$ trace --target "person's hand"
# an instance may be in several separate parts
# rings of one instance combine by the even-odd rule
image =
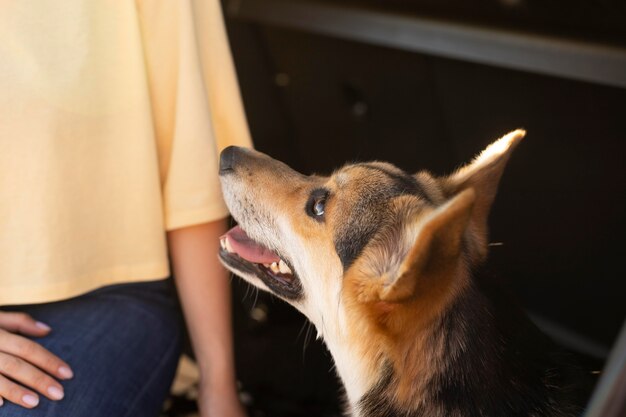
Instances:
[[[235,387],[225,386],[227,387],[216,387],[210,388],[200,383],[198,403],[201,417],[247,417],[246,411],[240,402]]]
[[[4,399],[26,408],[32,408],[38,405],[39,399],[37,392],[52,400],[61,400],[64,395],[63,387],[55,378],[62,380],[72,378],[73,374],[69,365],[37,343],[17,334],[38,337],[46,336],[51,330],[47,325],[36,321],[26,313],[5,312],[0,310],[0,405]]]

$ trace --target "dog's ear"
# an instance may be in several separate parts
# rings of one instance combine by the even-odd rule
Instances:
[[[486,257],[487,251],[488,228],[487,224],[489,212],[495,198],[499,182],[509,157],[513,150],[525,135],[525,130],[515,130],[502,137],[490,145],[471,162],[449,176],[439,180],[446,198],[450,198],[466,189],[474,188],[476,195],[476,200],[474,209],[469,223],[468,234],[470,257],[472,262],[480,262]]]
[[[471,219],[476,199],[476,194],[472,188],[463,191],[446,203],[436,209],[416,224],[417,231],[411,248],[399,268],[396,274],[378,290],[379,301],[396,303],[411,299],[415,293],[426,294],[434,283],[444,285],[445,283],[436,281],[438,277],[449,276],[450,268],[456,268],[460,259],[463,237]]]

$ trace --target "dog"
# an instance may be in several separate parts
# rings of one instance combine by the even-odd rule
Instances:
[[[581,402],[576,383],[579,374],[560,355],[549,340],[523,314],[493,280],[480,271],[488,252],[488,216],[504,169],[511,154],[526,133],[517,129],[494,142],[472,161],[449,176],[437,177],[425,171],[412,175],[386,162],[350,163],[329,176],[305,176],[262,153],[238,147],[227,147],[220,155],[220,178],[226,203],[238,225],[221,237],[220,259],[227,268],[255,286],[280,297],[303,313],[314,325],[332,355],[347,396],[347,414],[357,417],[520,416],[572,416],[581,414]]]

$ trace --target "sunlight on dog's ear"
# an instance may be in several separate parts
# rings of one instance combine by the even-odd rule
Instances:
[[[470,163],[461,168],[451,175],[440,180],[445,195],[449,198],[466,189],[473,188],[476,193],[476,204],[470,222],[470,255],[472,262],[480,262],[487,256],[488,222],[489,212],[495,198],[499,182],[510,155],[516,146],[527,133],[523,130],[519,129],[509,133],[491,144]]]
[[[411,299],[417,293],[427,295],[434,286],[438,287],[447,284],[437,279],[443,276],[452,276],[448,272],[457,265],[460,260],[463,236],[471,217],[476,198],[474,190],[470,188],[462,192],[451,200],[435,210],[419,223],[415,242],[401,265],[396,276],[381,288],[379,294],[380,301],[387,302],[401,302]]]

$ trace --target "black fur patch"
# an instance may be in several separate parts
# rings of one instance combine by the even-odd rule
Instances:
[[[394,172],[372,164],[359,164],[358,167],[374,170],[385,174],[391,181],[380,184],[375,184],[371,187],[364,186],[360,200],[355,203],[350,212],[344,213],[345,222],[338,228],[334,241],[336,250],[343,266],[344,270],[348,269],[383,225],[389,220],[388,201],[393,198],[403,195],[415,195],[432,204],[432,200],[428,197],[421,186],[413,176]]]
[[[361,219],[365,216],[370,218],[368,224],[360,223],[358,219],[349,220],[340,231],[335,238],[335,247],[344,269],[347,270],[358,257],[376,233],[382,223],[380,217],[381,216],[369,215],[358,208],[355,210],[358,214],[362,214]]]

